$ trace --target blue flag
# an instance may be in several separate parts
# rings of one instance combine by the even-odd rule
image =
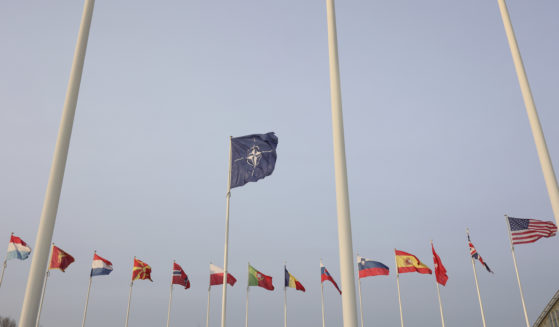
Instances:
[[[231,169],[231,188],[242,186],[249,182],[255,182],[267,176],[271,175],[274,170],[277,157],[276,150],[278,139],[274,133],[271,132],[266,134],[256,134],[232,138],[231,141],[232,156]]]

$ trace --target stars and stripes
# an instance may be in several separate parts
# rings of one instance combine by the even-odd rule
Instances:
[[[553,222],[547,221],[542,221],[534,219],[507,217],[510,227],[511,238],[513,244],[519,244],[532,243],[543,237],[551,237],[556,235],[557,227]]]

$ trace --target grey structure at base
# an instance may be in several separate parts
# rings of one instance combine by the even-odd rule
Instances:
[[[544,309],[536,321],[533,325],[533,327],[559,327],[559,290],[558,290]]]

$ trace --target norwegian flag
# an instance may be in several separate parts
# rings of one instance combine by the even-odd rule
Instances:
[[[176,284],[181,285],[186,289],[190,288],[190,282],[188,277],[181,267],[181,266],[175,263],[173,263],[173,271],[172,284]]]
[[[480,256],[472,243],[470,239],[470,237],[468,234],[468,240],[470,251],[472,258],[477,259],[480,263],[484,265],[484,266],[488,272],[493,273],[493,272],[489,267],[483,260],[481,256]]]

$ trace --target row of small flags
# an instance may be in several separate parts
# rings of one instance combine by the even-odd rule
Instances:
[[[556,225],[552,222],[520,218],[508,217],[511,245],[532,243],[543,237],[551,237],[556,235],[557,229]],[[397,270],[397,274],[415,272],[422,274],[432,274],[432,270],[418,259],[415,255],[395,249],[395,258]],[[0,278],[0,287],[8,260],[15,259],[24,260],[28,258],[32,250],[23,240],[12,233]],[[389,267],[380,262],[357,256],[357,263],[359,279],[372,276],[389,275]],[[70,254],[53,244],[51,251],[51,256],[48,270],[58,269],[64,272],[75,260]],[[275,289],[272,282],[272,277],[264,274],[249,264],[248,269],[248,283],[247,287],[256,286],[272,291]],[[94,252],[90,277],[110,274],[114,270],[111,262]],[[131,288],[135,280],[151,280],[151,267],[146,263],[134,257]],[[448,280],[447,271],[431,243],[436,280],[438,284],[445,286]],[[191,286],[188,276],[179,264],[173,261],[172,284],[180,285],[187,289]],[[284,266],[284,288],[293,288],[300,291],[305,292],[304,286]],[[224,270],[220,267],[210,264],[210,285],[223,285]],[[477,251],[468,234],[468,243],[471,257],[481,263],[489,273],[493,272]],[[321,262],[321,284],[328,280],[341,295],[341,290],[332,276]],[[227,284],[234,286],[237,280],[232,274],[227,273]]]

